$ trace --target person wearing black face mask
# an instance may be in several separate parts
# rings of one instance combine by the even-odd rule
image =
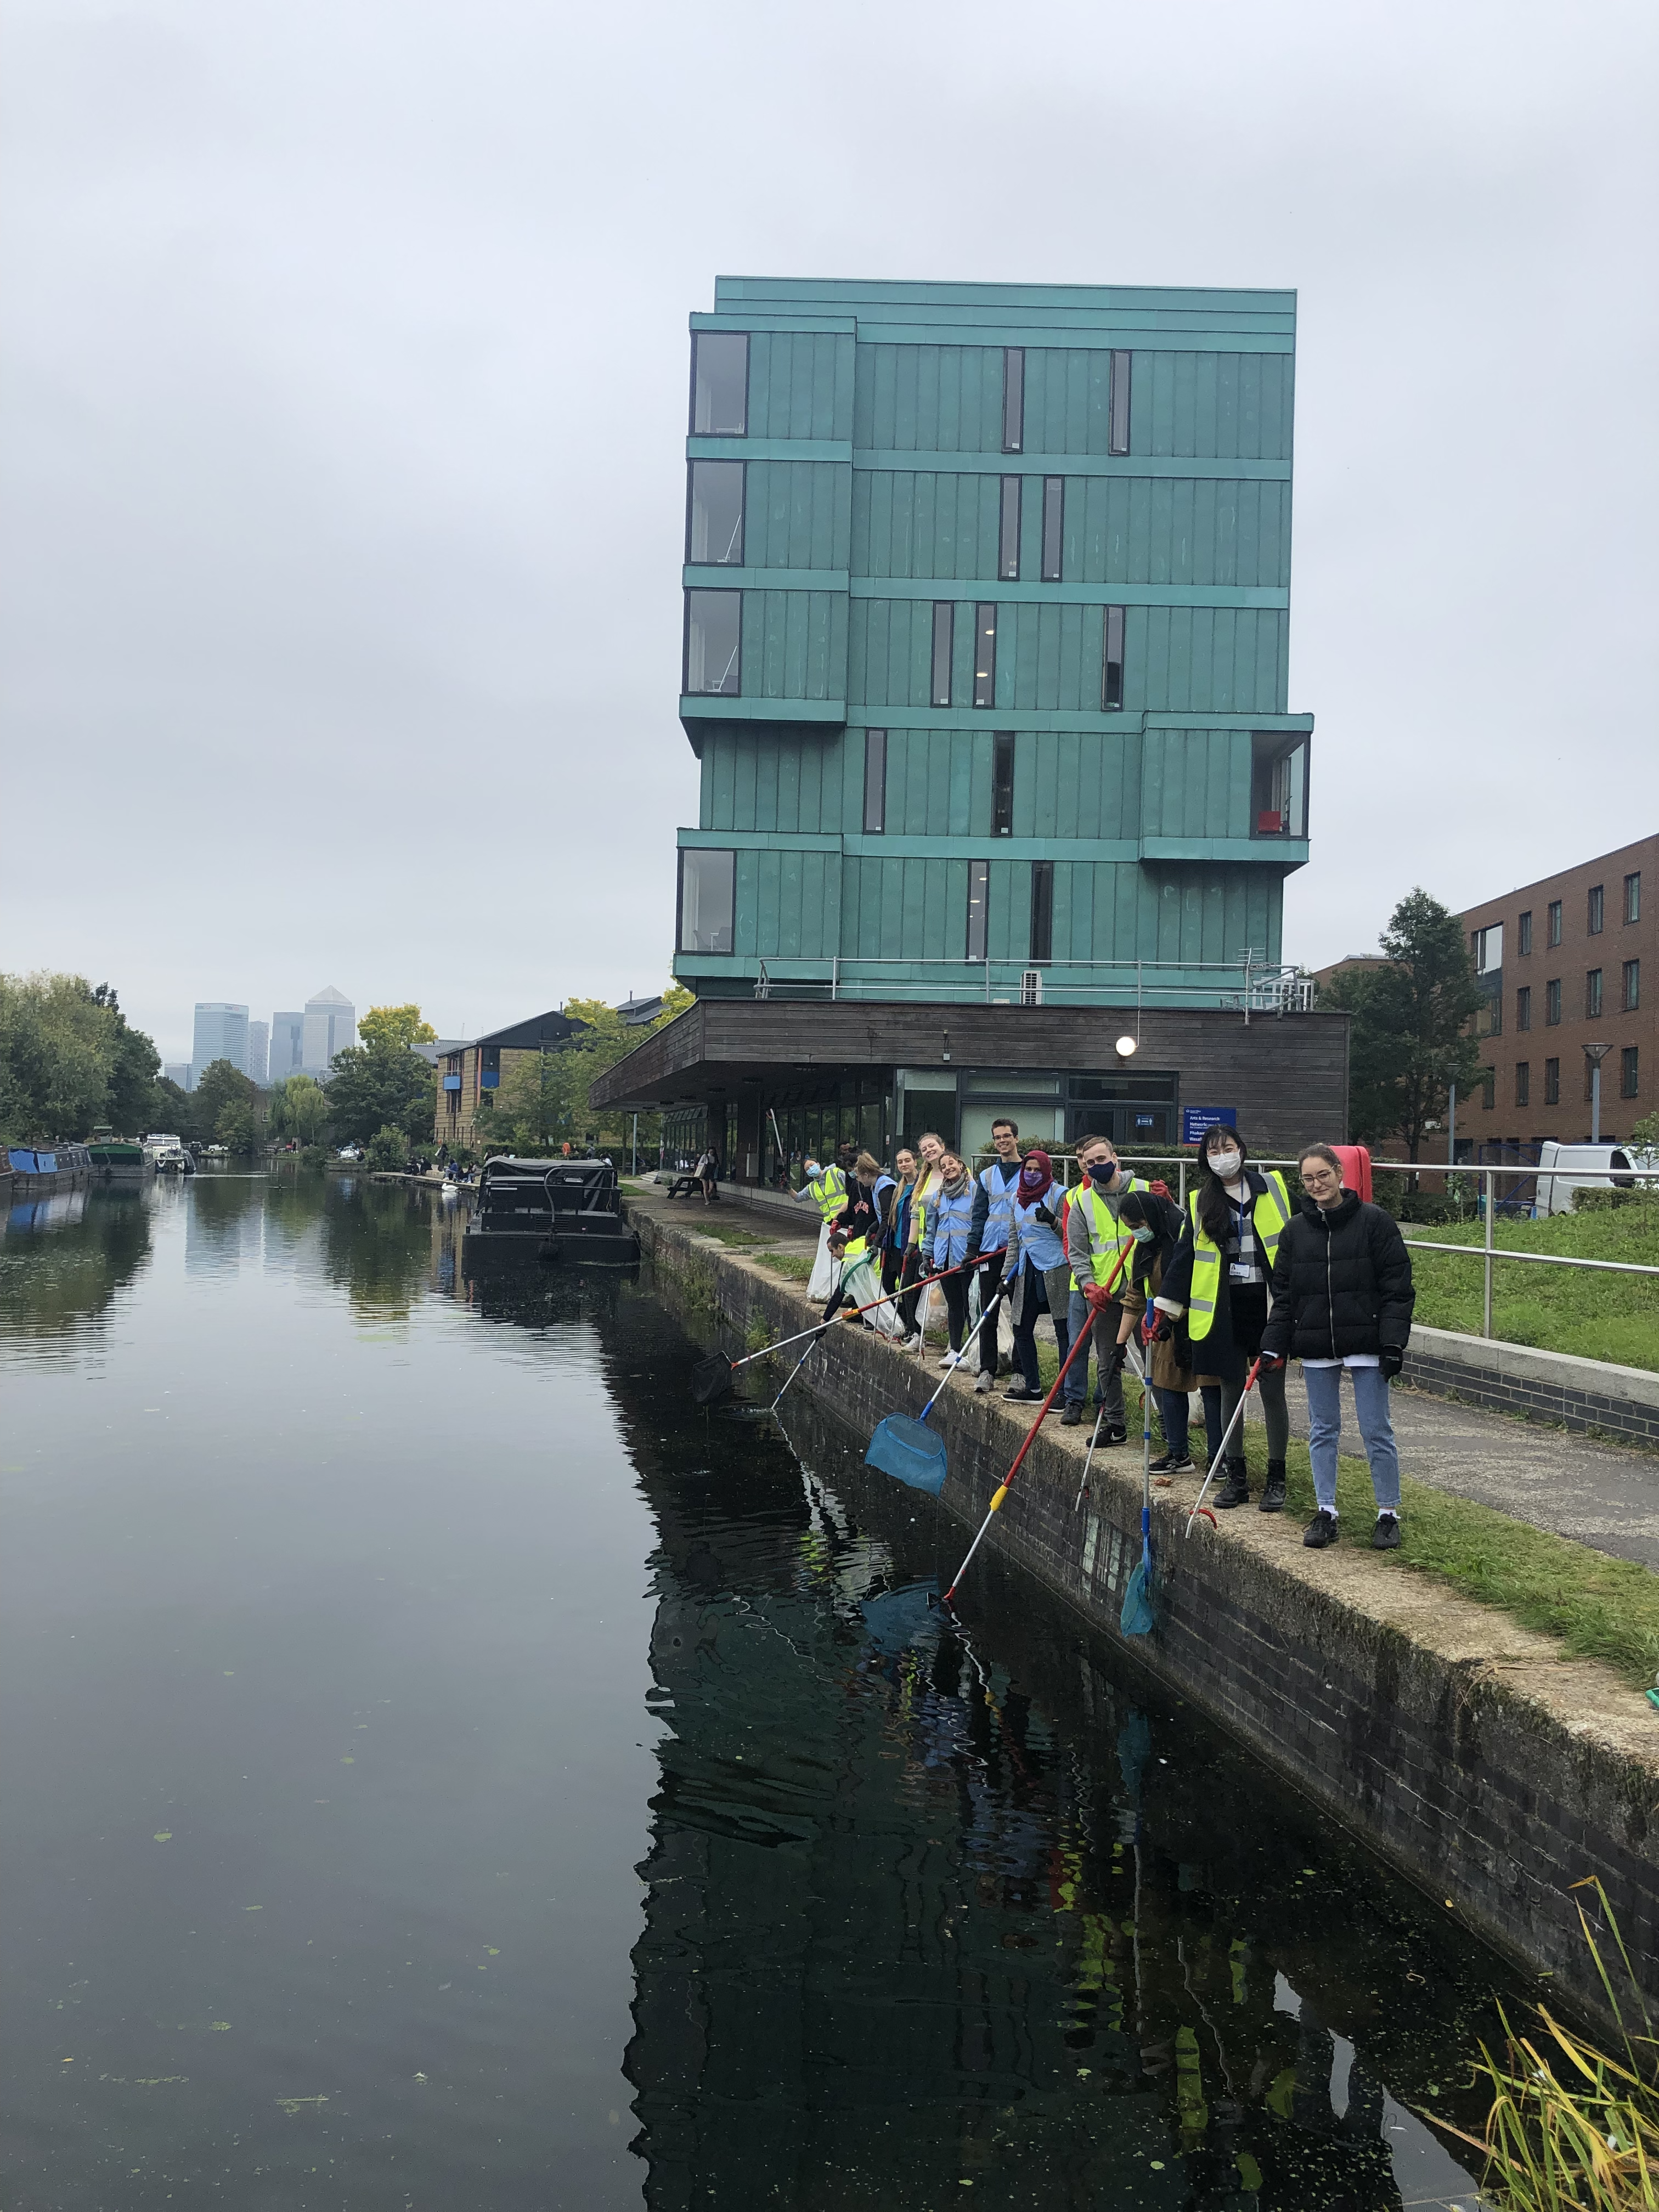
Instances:
[[[1123,1199],[1133,1190],[1145,1191],[1148,1185],[1121,1169],[1110,1140],[1102,1136],[1085,1136],[1078,1142],[1077,1159],[1085,1178],[1082,1187],[1073,1192],[1066,1218],[1066,1242],[1072,1286],[1067,1320],[1070,1340],[1075,1344],[1081,1331],[1092,1328],[1097,1365],[1097,1404],[1106,1409],[1100,1442],[1105,1446],[1121,1445],[1127,1441],[1127,1420],[1121,1376],[1125,1354],[1118,1340],[1122,1313],[1117,1297],[1106,1288],[1114,1280],[1124,1241],[1117,1218]],[[1062,1425],[1073,1426],[1083,1422],[1087,1393],[1087,1354],[1079,1358],[1065,1376]]]
[[[1139,1322],[1145,1373],[1153,1392],[1166,1447],[1163,1455],[1151,1463],[1155,1474],[1185,1474],[1194,1470],[1188,1448],[1189,1395],[1194,1383],[1187,1333],[1153,1304],[1180,1246],[1183,1218],[1178,1206],[1152,1191],[1131,1193],[1125,1196],[1119,1218],[1121,1225],[1135,1240],[1135,1249],[1122,1291],[1120,1341],[1127,1346]]]

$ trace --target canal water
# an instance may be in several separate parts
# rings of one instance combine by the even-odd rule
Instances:
[[[931,1502],[889,1486],[801,1401],[787,1430],[696,1410],[687,1384],[699,1347],[642,1280],[536,1274],[468,1284],[453,1209],[396,1185],[204,1175],[185,1184],[16,1207],[0,1251],[3,1379],[3,2202],[9,2212],[229,2206],[244,2212],[762,2208],[1474,2208],[1474,2185],[1417,2113],[1424,2106],[1479,2129],[1468,2061],[1527,1990],[1452,1922],[993,1556],[953,1633],[926,1599],[963,1540]]]

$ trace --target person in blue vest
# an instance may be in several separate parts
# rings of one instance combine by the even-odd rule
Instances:
[[[826,1322],[842,1309],[857,1309],[871,1304],[881,1296],[879,1276],[880,1246],[886,1230],[888,1208],[895,1182],[871,1154],[856,1153],[845,1205],[831,1228],[831,1249],[841,1267],[837,1283],[823,1315]],[[899,1325],[890,1306],[877,1308],[877,1321],[863,1320],[865,1328],[878,1328],[883,1334],[896,1334]]]
[[[983,1262],[979,1277],[981,1303],[989,1299],[1000,1283],[1012,1218],[1013,1196],[1021,1170],[1018,1124],[1006,1115],[992,1121],[991,1133],[995,1158],[976,1178],[967,1257],[971,1262]],[[976,1392],[988,1393],[993,1389],[998,1365],[997,1323],[981,1331],[978,1340],[980,1370],[975,1386]]]
[[[1153,1304],[1173,1320],[1184,1316],[1196,1372],[1219,1377],[1219,1387],[1206,1385],[1203,1391],[1212,1462],[1244,1389],[1249,1369],[1261,1352],[1268,1317],[1269,1286],[1282,1235],[1292,1216],[1287,1189],[1279,1171],[1249,1169],[1246,1142],[1234,1128],[1218,1125],[1205,1134],[1199,1186],[1189,1195],[1183,1238]],[[1257,1380],[1267,1429],[1267,1470],[1259,1510],[1271,1513],[1284,1510],[1289,1426],[1283,1368],[1263,1365]],[[1235,1508],[1249,1502],[1249,1488],[1241,1425],[1228,1454],[1225,1483],[1214,1499],[1218,1507]]]
[[[976,1188],[960,1157],[946,1148],[938,1162],[938,1178],[927,1202],[926,1231],[930,1242],[931,1273],[937,1274],[947,1270],[942,1285],[948,1319],[949,1347],[939,1364],[948,1369],[954,1365],[961,1352],[967,1321],[969,1274],[963,1265],[968,1255],[976,1200]]]
[[[1042,1396],[1035,1332],[1039,1315],[1050,1314],[1062,1365],[1070,1344],[1066,1317],[1072,1274],[1060,1229],[1062,1194],[1054,1178],[1049,1154],[1035,1146],[1024,1157],[1017,1184],[1002,1273],[1012,1322],[1016,1379],[1005,1395],[1012,1401],[1030,1401]]]

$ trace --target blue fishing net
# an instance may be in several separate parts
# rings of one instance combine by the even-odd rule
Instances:
[[[865,1461],[908,1486],[938,1496],[943,1489],[946,1471],[946,1454],[943,1437],[915,1419],[901,1413],[886,1416],[875,1428]]]

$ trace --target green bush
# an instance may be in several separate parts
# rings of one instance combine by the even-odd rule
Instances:
[[[409,1153],[409,1139],[403,1130],[388,1124],[383,1126],[368,1141],[366,1150],[366,1162],[371,1170],[385,1172],[395,1172],[404,1168]]]

